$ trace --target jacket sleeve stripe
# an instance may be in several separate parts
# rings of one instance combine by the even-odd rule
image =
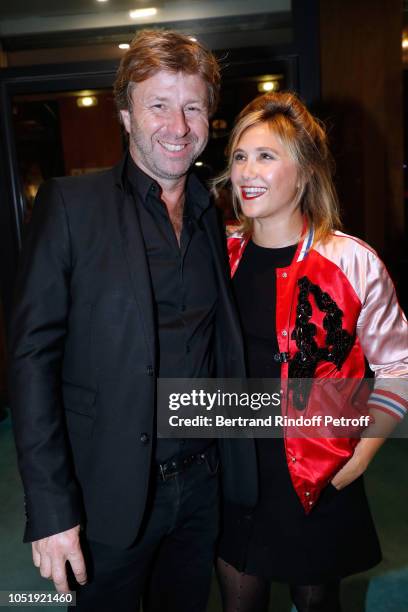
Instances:
[[[384,397],[386,399],[393,401],[403,407],[403,409],[408,410],[408,398],[402,396],[385,389],[376,388],[373,392],[373,394]],[[408,384],[408,377],[405,382]],[[404,389],[407,390],[406,384]]]
[[[378,408],[399,419],[402,419],[406,415],[407,409],[401,399],[399,401],[388,399],[382,395],[376,392],[371,395],[368,403],[368,407],[373,408]]]

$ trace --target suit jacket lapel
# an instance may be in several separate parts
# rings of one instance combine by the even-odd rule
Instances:
[[[132,195],[116,187],[120,229],[125,256],[129,272],[130,279],[143,328],[143,330],[153,364],[155,363],[155,337],[154,312],[152,289],[146,253],[139,220],[136,209],[136,206]]]
[[[223,322],[223,326],[228,333],[234,335],[225,347],[225,351],[229,347],[235,347],[235,351],[240,351],[240,355],[236,355],[237,359],[243,358],[243,348],[241,330],[236,311],[233,305],[230,283],[228,260],[226,250],[223,246],[222,241],[222,237],[215,208],[213,206],[203,214],[202,222],[207,234],[210,246],[213,253],[216,271],[219,282],[220,293],[227,319]]]
[[[202,222],[207,234],[210,246],[213,253],[214,260],[216,271],[219,281],[220,289],[224,297],[224,299],[229,292],[228,281],[229,283],[227,261],[225,251],[223,248],[221,235],[215,208],[212,207],[203,214]],[[229,301],[229,296],[226,300]]]

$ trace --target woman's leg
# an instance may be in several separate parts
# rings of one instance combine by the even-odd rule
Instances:
[[[332,582],[316,585],[300,585],[290,584],[290,592],[292,600],[298,612],[341,612],[340,599],[340,582],[337,580]]]
[[[217,561],[216,570],[221,592],[223,607],[223,612],[267,612],[269,599],[270,587],[270,581],[261,577],[250,575],[240,572],[231,565],[219,558]]]

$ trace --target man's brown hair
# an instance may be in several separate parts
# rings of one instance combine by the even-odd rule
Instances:
[[[121,61],[114,84],[114,95],[118,110],[128,110],[131,104],[131,94],[132,86],[153,76],[160,70],[166,70],[172,72],[183,72],[190,75],[198,74],[206,82],[208,90],[208,110],[210,115],[215,112],[218,101],[220,82],[220,67],[214,55],[199,42],[186,35],[171,30],[142,30],[136,36]]]

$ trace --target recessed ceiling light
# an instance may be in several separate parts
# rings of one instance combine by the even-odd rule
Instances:
[[[274,88],[274,82],[272,81],[267,81],[260,84],[262,91],[268,92],[266,91],[272,91]]]
[[[199,167],[203,166],[203,162],[201,161],[197,161],[196,163],[195,161],[195,166]]]
[[[408,47],[408,38],[403,38],[402,43],[402,47],[403,49],[407,49]]]
[[[121,49],[124,49],[125,50],[130,48],[130,44],[126,43],[122,43],[117,46]]]
[[[95,96],[85,96],[81,97],[77,97],[77,106],[81,108],[88,107],[96,106],[98,103],[97,97]]]
[[[97,0],[97,2],[103,3],[109,1],[107,0]]]
[[[130,18],[133,19],[145,18],[146,17],[154,16],[158,13],[157,8],[152,7],[150,8],[131,10],[129,13]]]
[[[265,81],[258,83],[258,91],[263,92],[277,91],[279,89],[279,85],[278,81]]]

